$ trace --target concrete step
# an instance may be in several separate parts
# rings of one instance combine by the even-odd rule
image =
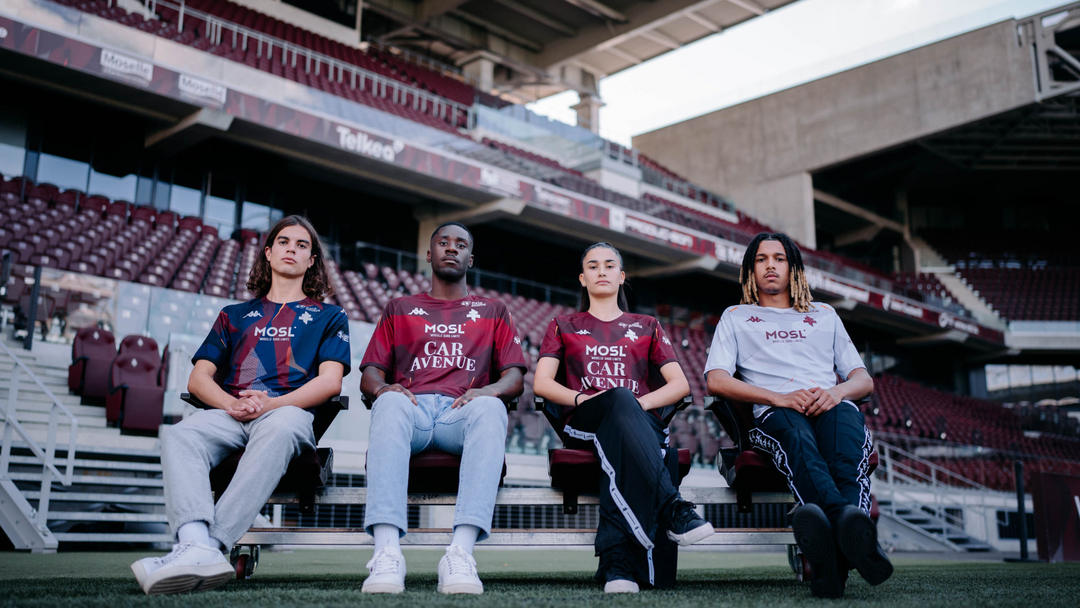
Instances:
[[[104,419],[106,415],[105,408],[100,406],[63,404],[65,408],[79,419],[81,424],[84,419],[95,419],[99,418]],[[53,404],[46,402],[21,401],[21,399],[17,406],[16,412],[33,412],[49,414]],[[6,407],[3,398],[0,398],[0,412]]]
[[[61,542],[83,542],[106,543],[110,542],[123,543],[172,543],[176,540],[172,535],[168,534],[124,533],[111,534],[107,533],[55,533],[54,537]]]
[[[159,445],[149,448],[127,445],[104,445],[88,444],[78,441],[76,447],[76,457],[94,457],[107,460],[110,456],[113,460],[129,459],[139,459],[136,461],[143,462],[148,460],[159,463],[161,454]],[[20,440],[13,442],[13,451],[23,450],[19,455],[28,456],[28,446]],[[57,445],[57,458],[66,458],[67,445]]]
[[[48,399],[47,394],[31,380],[25,376],[21,376],[17,395],[20,400],[25,398],[29,399],[36,398],[40,400]],[[58,384],[54,385],[44,382],[44,384],[57,400],[65,404],[80,404],[81,396],[70,394],[66,384]],[[10,376],[4,376],[0,381],[0,398],[6,399],[9,394],[11,387]]]
[[[140,487],[163,488],[163,480],[159,478],[119,476],[89,475],[72,475],[72,485],[104,485],[130,487]],[[40,483],[42,478],[42,472],[9,472],[8,477],[14,481],[20,481]]]
[[[167,515],[163,513],[110,513],[66,511],[50,511],[48,521],[75,521],[98,522],[132,522],[155,523],[167,523]]]
[[[76,444],[80,446],[89,446],[108,449],[124,447],[142,450],[160,450],[160,440],[156,437],[149,437],[129,435],[121,435],[118,428],[90,428],[80,427],[76,437]],[[24,425],[29,435],[44,449],[47,440],[48,426],[35,423]],[[66,449],[69,441],[69,426],[62,426],[58,428],[56,447]]]
[[[162,465],[158,463],[128,462],[120,461],[83,459],[75,458],[74,465],[76,469],[107,470],[140,472],[157,473],[162,473]],[[41,465],[40,461],[34,456],[10,456],[10,463],[14,465]],[[58,462],[66,467],[66,458],[61,462],[58,457]]]
[[[48,425],[51,414],[46,411],[29,411],[19,408],[16,413],[17,418],[21,424],[25,426],[29,424],[41,424]],[[106,420],[104,416],[98,417],[94,417],[88,416],[84,417],[76,416],[79,428],[106,428]],[[70,425],[70,420],[67,416],[59,415],[58,422],[60,426]],[[0,417],[4,417],[1,412]]]
[[[21,362],[33,373],[38,376],[46,376],[52,378],[63,379],[66,384],[68,373],[68,369],[24,361]],[[14,363],[11,359],[5,358],[0,360],[0,372],[5,378],[16,367]]]
[[[138,504],[165,505],[164,495],[137,494],[95,493],[73,492],[65,492],[54,490],[50,493],[50,503],[81,502],[121,504]],[[36,501],[40,499],[40,491],[23,492],[26,499]]]

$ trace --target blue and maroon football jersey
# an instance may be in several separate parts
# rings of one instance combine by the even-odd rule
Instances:
[[[282,304],[261,297],[247,302],[228,306],[221,311],[211,331],[191,361],[206,360],[216,365],[224,390],[235,396],[247,389],[266,391],[272,397],[283,395],[299,388],[318,375],[320,364],[327,361],[341,362],[346,375],[351,369],[348,317],[342,308],[306,298],[300,301]]]
[[[373,366],[385,372],[387,382],[400,384],[415,394],[439,394],[456,398],[472,388],[479,388],[497,381],[503,370],[512,367],[527,369],[517,333],[510,313],[502,301],[472,295],[456,300],[438,300],[425,293],[391,300],[386,305],[361,363],[361,367]]]
[[[602,321],[586,311],[557,317],[551,321],[540,349],[540,357],[551,357],[561,361],[559,381],[572,390],[592,394],[600,391],[623,387],[640,397],[665,384],[658,368],[677,359],[671,344],[658,321],[651,316],[626,313],[611,321]]]

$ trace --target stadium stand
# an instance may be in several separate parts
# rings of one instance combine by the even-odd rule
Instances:
[[[974,290],[1005,318],[1011,320],[1064,321],[1080,320],[1080,256],[1068,236],[1042,233],[979,233],[978,238],[939,231],[927,235],[928,239],[966,282]]]
[[[469,127],[469,107],[475,102],[475,91],[471,86],[448,77],[399,60],[388,53],[380,52],[370,56],[356,48],[329,39],[225,0],[198,0],[184,5],[184,21],[179,20],[181,6],[163,2],[154,3],[154,18],[148,19],[140,12],[130,12],[101,0],[60,0],[61,4],[208,52],[290,80],[452,133],[459,127]],[[304,59],[298,59],[299,50],[307,51]],[[387,87],[396,82],[401,87]]]

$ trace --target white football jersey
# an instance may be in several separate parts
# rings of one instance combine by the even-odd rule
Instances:
[[[705,367],[705,375],[718,368],[734,375],[737,370],[743,381],[753,386],[780,393],[816,387],[827,389],[836,385],[836,374],[846,379],[854,370],[866,367],[834,309],[827,304],[812,303],[808,313],[801,313],[792,308],[785,309],[748,305],[732,306],[725,310],[719,322]],[[759,418],[769,406],[754,404],[754,415]]]

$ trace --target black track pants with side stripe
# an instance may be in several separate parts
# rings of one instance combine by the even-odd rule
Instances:
[[[772,407],[757,419],[757,427],[751,431],[750,438],[754,448],[769,454],[780,471],[787,476],[790,487],[800,502],[820,505],[834,526],[843,506],[854,505],[869,513],[870,500],[869,458],[873,450],[871,435],[865,426],[864,416],[852,402],[844,401],[820,416],[808,417],[794,410]]]
[[[658,581],[656,569],[659,553],[667,554],[671,541],[659,530],[662,510],[680,495],[673,479],[677,479],[677,453],[667,449],[664,424],[658,417],[643,410],[632,392],[621,387],[607,391],[575,408],[565,430],[575,441],[566,447],[594,449],[601,461],[599,504],[599,522],[595,544],[597,553],[623,543],[633,548],[630,552],[644,559],[633,559],[640,583],[658,586],[669,586]]]

